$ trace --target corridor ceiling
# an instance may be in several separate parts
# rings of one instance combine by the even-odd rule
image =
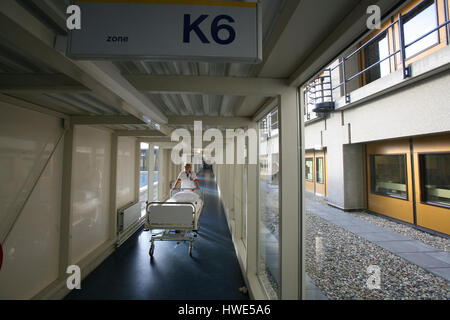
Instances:
[[[143,136],[152,136],[155,129],[167,134],[175,127],[192,128],[192,124],[180,120],[183,116],[190,121],[196,117],[208,117],[210,126],[219,127],[223,124],[222,117],[227,117],[230,124],[233,119],[251,119],[274,93],[250,94],[232,88],[245,87],[255,81],[255,87],[266,88],[274,83],[298,87],[366,31],[366,10],[369,5],[377,3],[385,14],[401,1],[395,0],[366,1],[350,0],[261,0],[263,35],[263,60],[262,64],[193,62],[187,61],[73,61],[55,48],[56,39],[67,35],[65,11],[70,1],[66,0],[1,0],[0,5],[0,102],[13,103],[27,107],[46,110],[67,116],[111,116],[109,121],[98,123],[115,130],[139,130]],[[192,89],[180,84],[191,83],[202,89]],[[223,90],[229,84],[229,89]]]

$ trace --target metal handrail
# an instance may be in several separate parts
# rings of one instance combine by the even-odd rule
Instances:
[[[359,72],[347,79],[347,83],[348,82],[352,80],[358,76],[366,72],[376,66],[391,58],[392,56],[397,55],[400,51],[401,50],[397,50],[397,51],[380,60],[368,67]]]
[[[396,20],[389,25],[383,30],[381,31],[376,35],[353,52],[346,57],[345,60],[347,60],[349,59],[359,52],[374,41],[382,35],[383,35],[388,32],[388,30],[396,24],[398,23],[398,20]]]
[[[447,20],[447,21],[443,23],[434,29],[426,33],[420,37],[408,44],[405,44],[405,48],[409,47],[410,46],[423,39],[429,35],[450,24],[450,20]]]
[[[312,82],[307,88],[308,98],[315,103],[319,100],[323,102],[328,100],[332,101],[333,99],[332,92],[331,69],[324,69],[319,77],[312,81]],[[330,86],[328,87],[325,86]]]
[[[403,21],[404,17],[428,0],[424,0],[403,14],[398,13],[398,18],[387,26],[380,32],[347,56],[343,57],[341,61],[336,66],[324,69],[320,71],[320,74],[329,72],[330,88],[319,90],[323,93],[325,91],[331,91],[331,94],[325,96],[323,94],[319,97],[310,97],[315,92],[311,92],[312,88],[308,85],[306,91],[310,94],[309,98],[314,102],[318,99],[322,99],[324,97],[328,98],[333,96],[333,91],[343,86],[344,95],[348,104],[350,101],[350,96],[347,90],[347,83],[362,75],[384,62],[399,54],[400,56],[404,79],[410,76],[410,71],[409,66],[406,66],[407,57],[406,56],[406,49],[421,40],[445,27],[447,31],[447,44],[449,43],[448,28],[450,24],[450,20],[447,13],[448,7],[448,0],[444,0],[444,17],[445,21],[441,24],[407,44],[404,41],[404,34]],[[391,28],[395,26],[398,23],[400,48],[394,52],[383,58],[357,73],[347,77],[346,70],[346,62],[355,55],[360,52],[377,39],[383,35],[387,34]],[[340,83],[333,87],[331,74],[335,69],[342,67],[343,81],[339,82]],[[307,82],[315,87],[314,83],[324,75],[317,76],[317,74]]]

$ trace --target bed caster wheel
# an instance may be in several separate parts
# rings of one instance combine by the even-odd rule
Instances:
[[[154,251],[154,246],[155,248],[154,244],[152,244],[149,250],[149,254],[152,258],[153,257]]]

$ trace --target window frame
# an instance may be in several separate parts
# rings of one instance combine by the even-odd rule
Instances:
[[[374,195],[381,196],[394,199],[406,201],[409,201],[409,187],[408,164],[408,154],[406,153],[398,153],[394,154],[371,154],[369,155],[370,175],[369,180],[370,178],[370,193]],[[405,198],[400,196],[388,195],[374,191],[374,182],[375,184],[374,173],[376,172],[375,167],[375,162],[374,160],[376,156],[403,156],[404,158],[405,171],[404,174],[405,174],[406,196]]]
[[[405,60],[405,64],[408,65],[423,58],[423,57],[436,51],[446,46],[448,37],[445,26],[435,31],[438,33],[438,43],[425,49],[410,57]],[[445,17],[445,9],[444,0],[434,0],[434,4],[436,9],[438,26],[444,21]],[[419,1],[412,1],[401,8],[394,13],[392,16],[395,21],[400,13],[403,16],[420,4],[423,0]],[[398,22],[394,27],[394,51],[400,47],[399,38],[399,33]],[[401,69],[402,63],[400,57],[400,53],[395,55],[396,59],[396,70]]]
[[[315,174],[316,172],[315,182],[319,184],[324,185],[325,183],[325,171],[324,160],[324,156],[318,156],[320,157],[315,157],[316,162],[315,165]],[[318,167],[317,162],[320,158],[322,161],[322,182],[319,182],[318,179]]]
[[[313,182],[315,181],[315,177],[314,174],[315,170],[314,157],[305,157],[305,180],[309,182]],[[311,160],[312,164],[312,179],[308,179],[306,175],[306,162],[309,160]]]
[[[406,50],[409,48],[406,48],[405,53],[405,58],[406,64],[412,63],[409,61],[411,60],[433,48],[442,44],[441,34],[440,32],[442,28],[435,31],[437,34],[437,42],[432,45],[428,46],[430,47],[425,48],[409,57],[406,57]],[[441,1],[439,0],[433,0],[433,4],[435,8],[436,12],[436,26],[434,27],[438,27],[440,24],[439,8],[438,1]],[[404,19],[406,14],[412,14],[412,11],[417,10],[419,5],[423,1],[421,1],[415,5],[409,10],[403,13],[402,14],[402,15]],[[423,10],[417,13],[416,14],[412,19],[423,11],[428,8],[428,7]],[[426,37],[415,43],[416,44],[425,39],[426,39]],[[406,38],[405,40],[405,45],[409,44],[407,43],[406,42]],[[407,22],[409,21],[405,22],[404,21],[404,26]],[[429,36],[434,34],[435,33],[431,33]]]
[[[424,196],[427,192],[424,192],[425,188],[424,181],[424,177],[425,169],[423,165],[424,163],[422,159],[424,159],[423,155],[424,156],[429,155],[450,154],[450,151],[444,151],[440,152],[419,152],[417,157],[419,174],[419,182],[418,180],[419,186],[419,197],[420,203],[424,205],[428,205],[436,207],[450,209],[450,205],[446,205],[424,200]]]

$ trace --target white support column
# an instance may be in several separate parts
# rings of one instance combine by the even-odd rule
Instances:
[[[162,149],[160,155],[160,159],[162,160],[162,164],[159,168],[159,174],[158,178],[159,182],[158,188],[159,186],[159,199],[162,200],[165,198],[164,188],[169,189],[171,169],[170,170],[171,165],[166,158],[168,153],[170,154],[170,150]]]
[[[299,272],[299,278],[300,282],[299,291],[299,299],[306,300],[306,286],[305,271],[306,273],[305,257],[306,229],[305,227],[306,223],[306,217],[305,196],[304,198],[305,190],[305,172],[304,168],[305,160],[305,128],[303,119],[304,111],[305,106],[304,95],[300,95],[299,122],[299,134],[299,167],[298,165],[299,170],[300,192],[299,196],[300,216],[300,227],[299,246],[300,250],[299,265],[300,263]]]
[[[148,194],[148,201],[151,202],[153,201],[154,187],[154,181],[153,183],[154,177],[155,160],[154,151],[154,146],[153,144],[149,144],[149,156],[148,175],[148,190],[147,188]]]
[[[228,178],[229,199],[230,215],[230,219],[234,221],[235,223],[235,208],[234,204],[235,188],[234,182],[235,174],[235,166],[233,165],[228,165],[229,172],[228,174],[229,180]]]
[[[230,192],[229,183],[229,165],[225,164],[223,166],[223,185],[222,192],[223,190],[222,199],[225,205],[226,211],[228,218],[229,222],[231,219],[231,215],[229,201]]]
[[[74,126],[70,123],[65,124],[68,126],[64,139],[63,164],[62,186],[61,195],[61,208],[60,231],[59,262],[59,278],[65,278],[68,265],[70,265],[71,253],[71,210],[72,194],[71,190],[72,182],[72,165],[73,159],[74,137]]]
[[[159,152],[158,157],[158,197],[157,201],[162,201],[163,199],[163,185],[161,182],[161,171],[164,163],[163,160],[162,156],[163,152],[164,149],[162,149],[160,148],[158,152]],[[169,158],[167,161],[171,164],[172,164],[171,157],[170,159],[171,150],[167,150],[169,151],[167,153]],[[170,187],[170,181],[168,178],[167,189]]]
[[[258,164],[248,164],[248,171],[247,200],[248,201],[247,212],[247,268],[246,266],[247,276],[250,291],[253,299],[265,299],[267,298],[259,282],[258,277],[258,213],[259,201]],[[250,129],[258,130],[257,122],[248,127]],[[259,145],[256,149],[259,155]]]
[[[244,192],[242,184],[243,169],[243,165],[236,164],[234,167],[234,181],[233,179],[234,187],[233,201],[234,213],[235,226],[234,235],[235,241],[239,243],[242,236],[242,204],[243,192]]]
[[[170,156],[171,152],[172,151],[168,150],[163,149],[165,150],[161,153],[160,160],[161,158],[160,165],[161,163],[159,177],[160,175],[159,184],[159,190],[160,194],[159,196],[160,200],[166,200],[164,199],[170,196],[169,189],[170,185],[169,187],[171,177],[170,176],[171,168],[173,165]]]
[[[135,198],[134,196],[135,202],[138,202],[140,197],[140,155],[141,151],[140,142],[139,140],[136,140],[135,145],[136,152],[135,155]]]
[[[117,196],[117,172],[118,150],[118,138],[116,134],[112,132],[111,139],[111,157],[110,164],[111,162],[110,171],[110,225],[109,223],[110,229],[110,240],[115,240],[117,235],[117,200],[116,202]]]
[[[302,199],[303,193],[300,187],[299,163],[299,143],[298,139],[299,135],[299,108],[297,92],[296,88],[287,88],[279,98],[280,130],[280,137],[281,179],[280,197],[281,237],[280,241],[281,253],[281,299],[299,299],[300,273],[300,256],[301,216],[301,211],[299,207],[299,199]]]

